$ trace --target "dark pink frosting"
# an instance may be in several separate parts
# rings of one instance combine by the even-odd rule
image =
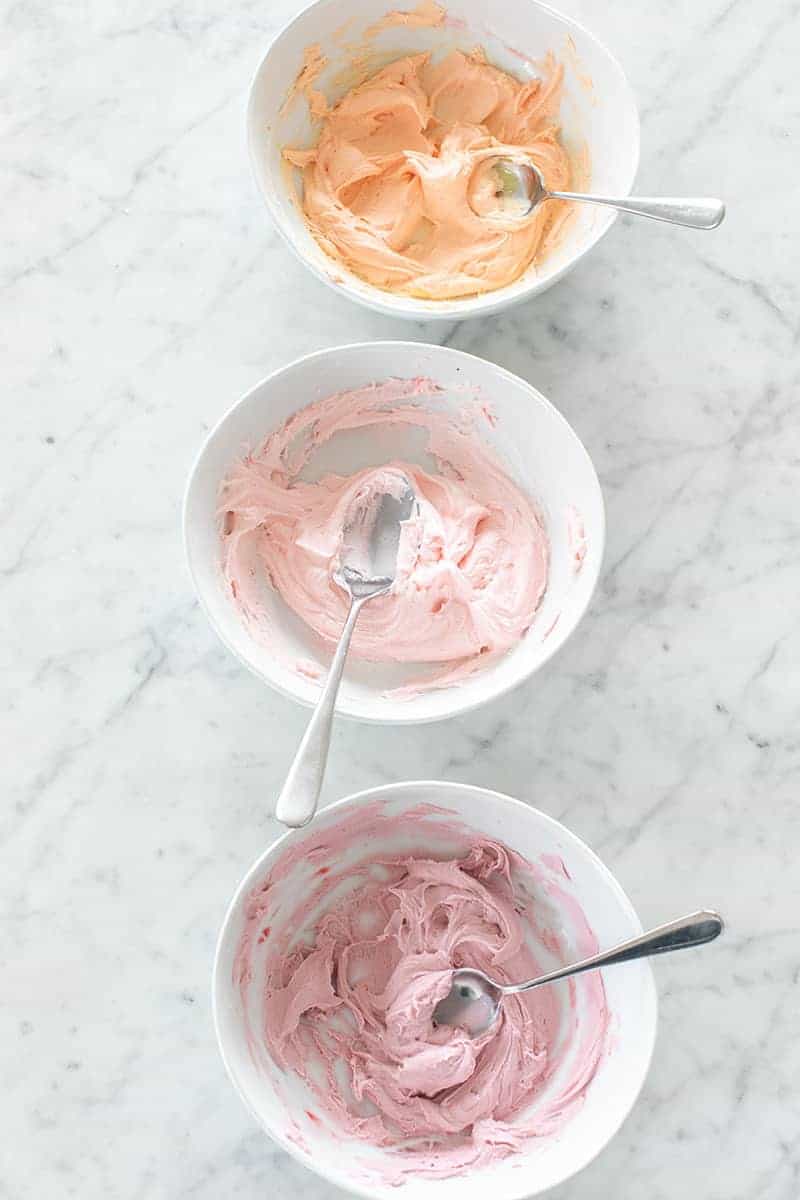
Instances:
[[[529,1138],[553,1134],[578,1106],[603,1054],[608,1020],[602,979],[594,975],[505,1000],[499,1021],[479,1039],[432,1022],[433,1009],[448,990],[453,967],[475,965],[502,981],[518,981],[543,972],[542,956],[591,953],[597,944],[576,902],[569,896],[562,863],[549,860],[534,867],[501,843],[472,834],[423,805],[402,819],[403,832],[419,835],[420,851],[386,856],[377,845],[397,823],[375,806],[295,843],[273,869],[266,884],[253,893],[235,967],[237,982],[245,988],[251,979],[254,945],[268,943],[257,968],[263,981],[262,1028],[250,1032],[280,1067],[304,1079],[330,1126],[394,1152],[398,1179],[410,1172],[444,1176],[512,1153]],[[281,902],[281,880],[299,870],[309,872],[309,884],[291,912]],[[443,852],[443,835],[462,844],[456,856]],[[356,845],[364,851],[343,867],[340,856]],[[565,1047],[571,1038],[580,1042],[563,1071]],[[576,1021],[576,988],[582,989],[581,1022]]]

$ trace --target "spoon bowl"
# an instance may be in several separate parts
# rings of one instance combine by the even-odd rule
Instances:
[[[348,517],[344,530],[339,560],[333,574],[333,581],[352,598],[365,599],[387,592],[394,582],[399,543],[402,526],[411,516],[415,505],[415,495],[406,475],[388,475],[383,493],[370,493],[359,496]]]
[[[498,985],[486,974],[476,969],[468,968],[455,971],[452,978],[450,992],[438,1003],[434,1012],[434,1024],[460,1028],[473,1037],[479,1036],[493,1025],[499,1013],[503,997],[502,985]]]
[[[543,201],[549,197],[542,175],[531,160],[492,156],[482,159],[476,166],[471,179],[471,196],[482,197],[484,203],[479,206],[472,202],[477,214],[491,221],[509,220],[516,223],[526,220]]]

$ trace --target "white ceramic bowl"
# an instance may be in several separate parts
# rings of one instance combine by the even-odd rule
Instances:
[[[349,660],[337,707],[338,713],[364,721],[410,723],[441,719],[473,708],[511,689],[541,667],[563,644],[586,611],[598,578],[604,546],[604,513],[601,491],[591,461],[574,432],[557,410],[529,384],[491,363],[449,348],[413,343],[385,342],[347,346],[316,352],[276,372],[243,397],[208,436],[190,475],[184,506],[184,535],[188,562],[201,603],[221,639],[252,670],[277,690],[310,706],[318,700],[320,684],[297,673],[292,664],[303,658],[317,663],[324,674],[329,660],[313,634],[266,584],[261,596],[271,618],[271,645],[253,637],[234,607],[221,573],[218,501],[220,484],[234,463],[300,408],[326,395],[393,377],[429,377],[446,389],[474,387],[489,401],[497,417],[496,427],[481,434],[517,481],[538,503],[546,523],[551,546],[550,582],[532,627],[516,648],[493,664],[448,688],[401,699],[383,694],[420,677],[420,667],[371,664]],[[423,462],[418,443],[399,427],[388,434],[362,430],[332,439],[320,456],[320,473],[333,470],[343,473],[385,462],[390,455]],[[582,568],[576,575],[568,525],[570,505],[582,515],[588,549]],[[463,390],[445,397],[456,413],[463,405]]]
[[[267,1055],[252,1048],[247,1029],[259,1029],[262,998],[259,987],[258,958],[244,997],[234,978],[236,951],[245,923],[245,904],[252,890],[262,885],[286,848],[324,846],[326,830],[342,818],[378,800],[397,821],[397,834],[374,848],[392,853],[413,851],[402,815],[426,800],[445,810],[441,820],[452,821],[451,814],[474,831],[501,840],[533,863],[543,855],[560,856],[570,875],[569,894],[579,903],[601,946],[609,946],[643,932],[632,905],[612,875],[587,846],[555,820],[517,800],[479,788],[443,782],[414,782],[386,786],[352,796],[320,811],[311,829],[283,834],[259,859],[242,880],[225,918],[218,942],[213,979],[213,1002],[216,1031],[225,1066],[242,1099],[264,1129],[290,1154],[332,1183],[371,1198],[397,1197],[397,1187],[380,1179],[389,1163],[386,1153],[341,1135],[306,1117],[306,1109],[314,1107],[305,1086],[295,1076],[284,1076]],[[653,974],[646,959],[605,970],[604,983],[611,1022],[609,1043],[582,1104],[554,1137],[530,1140],[518,1154],[485,1168],[447,1179],[409,1177],[402,1190],[404,1200],[518,1200],[559,1184],[586,1165],[610,1140],[632,1107],[646,1077],[655,1040],[657,1005]],[[316,855],[310,867],[305,855],[271,895],[276,908],[296,901],[306,891],[308,870],[316,870],[325,858]],[[272,1082],[279,1081],[280,1099]],[[583,1017],[578,1004],[578,1026]]]
[[[414,9],[414,0],[318,0],[295,18],[275,39],[262,60],[252,85],[247,116],[248,139],[255,176],[272,218],[289,245],[320,279],[351,299],[388,314],[414,319],[457,319],[495,312],[547,289],[577,263],[614,223],[612,210],[581,206],[565,238],[540,267],[531,266],[515,283],[482,296],[433,302],[392,294],[368,284],[329,258],[310,234],[290,190],[281,155],[285,145],[312,145],[317,132],[304,99],[299,97],[282,116],[280,110],[302,63],[304,48],[318,43],[330,63],[316,84],[331,101],[337,99],[348,89],[346,43],[355,41],[390,9]],[[371,41],[376,70],[394,57],[425,50],[440,52],[483,45],[493,63],[523,79],[536,75],[532,63],[551,49],[566,67],[561,115],[562,137],[571,154],[588,153],[593,191],[608,195],[628,195],[635,177],[639,154],[639,123],[635,99],[621,67],[607,49],[583,27],[536,0],[491,4],[486,0],[454,0],[446,5],[449,21],[443,28],[390,28]]]

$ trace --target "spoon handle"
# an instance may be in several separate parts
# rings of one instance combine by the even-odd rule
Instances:
[[[711,942],[723,931],[724,926],[721,918],[715,911],[703,910],[665,924],[613,948],[519,985],[505,985],[500,988],[505,995],[527,991],[544,984],[578,974],[588,970]]]
[[[276,805],[276,818],[287,826],[297,828],[306,825],[315,815],[325,773],[337,696],[354,627],[365,598],[354,598],[330,667],[323,690],[297,751]]]
[[[631,197],[619,198],[564,192],[548,192],[550,197],[596,204],[670,223],[698,229],[713,229],[721,224],[726,212],[724,203],[714,198],[637,198]]]

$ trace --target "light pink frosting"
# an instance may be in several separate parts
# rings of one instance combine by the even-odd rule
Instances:
[[[357,499],[394,488],[403,475],[412,482],[419,511],[402,529],[395,586],[388,595],[372,600],[363,608],[353,638],[351,655],[376,662],[448,664],[443,683],[509,650],[522,638],[532,622],[547,584],[549,548],[543,523],[532,500],[511,480],[479,437],[475,423],[494,420],[486,405],[467,398],[460,420],[436,406],[441,390],[430,380],[396,380],[332,396],[304,408],[232,469],[222,488],[223,568],[231,593],[245,620],[263,636],[270,636],[262,596],[266,578],[292,610],[330,647],[339,639],[349,602],[333,578],[339,560],[344,524]],[[440,473],[434,475],[409,462],[394,461],[346,476],[328,475],[314,483],[300,477],[316,449],[344,430],[413,425],[423,430]]]
[[[565,887],[565,867],[544,862],[535,868],[499,842],[476,836],[424,804],[402,818],[402,837],[416,834],[420,850],[397,855],[382,853],[380,844],[400,823],[382,814],[378,803],[294,844],[251,898],[234,970],[235,980],[245,994],[253,976],[254,947],[267,944],[257,967],[263,999],[260,1028],[250,1033],[282,1069],[300,1075],[315,1098],[308,1119],[362,1139],[398,1155],[393,1179],[416,1173],[444,1176],[509,1155],[530,1138],[551,1135],[576,1111],[603,1055],[608,1018],[601,976],[582,976],[561,989],[547,988],[505,1000],[499,1021],[479,1039],[431,1022],[436,1002],[447,993],[453,968],[475,965],[503,982],[529,978],[545,970],[541,955],[591,954],[598,946],[581,910]],[[310,876],[300,889],[301,902],[288,906],[281,882],[300,871]],[[463,846],[455,855],[444,850],[443,835]],[[576,996],[582,999],[580,1023],[576,1020]],[[569,1067],[563,1070],[566,1048],[571,1040]]]

